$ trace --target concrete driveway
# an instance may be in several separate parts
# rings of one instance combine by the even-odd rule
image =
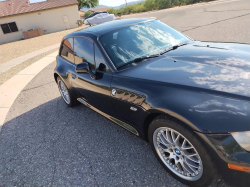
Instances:
[[[56,63],[52,63],[35,77],[20,94],[12,106],[0,133],[0,186],[172,186],[184,186],[174,179],[163,169],[154,156],[148,144],[119,126],[108,120],[97,113],[82,105],[75,108],[68,108],[61,98],[53,77],[53,70]],[[249,23],[250,5],[250,1],[227,1],[213,4],[201,5],[197,5],[185,8],[179,8],[144,14],[133,16],[142,17],[148,17],[155,16],[177,29],[183,31],[195,39],[203,40],[234,41],[250,43],[249,39],[250,27]],[[211,11],[224,12],[222,13],[204,13],[204,9]]]

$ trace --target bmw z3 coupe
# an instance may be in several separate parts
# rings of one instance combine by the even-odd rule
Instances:
[[[108,22],[71,33],[64,37],[61,44],[56,67],[54,71],[54,77],[62,97],[66,104],[71,107],[81,103],[101,114],[137,136],[149,142],[155,155],[164,168],[176,179],[187,185],[194,186],[208,186],[223,181],[231,185],[242,186],[249,186],[250,168],[250,45],[245,44],[206,42],[195,41],[177,31],[158,20],[157,19],[128,19]]]

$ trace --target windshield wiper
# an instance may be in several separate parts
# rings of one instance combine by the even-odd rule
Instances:
[[[139,57],[133,60],[121,65],[116,67],[118,69],[122,67],[135,62],[139,62],[145,59],[153,58],[158,57],[163,54],[169,51],[174,50],[181,46],[188,44],[188,42],[184,42],[186,43],[181,43],[177,45],[174,45],[174,46],[163,51],[158,54],[157,54],[146,56]]]
[[[186,43],[180,43],[182,44],[175,45],[172,47],[165,50],[160,53],[160,55],[161,55],[172,50],[174,50],[181,46],[188,44],[188,42],[184,42]]]
[[[152,55],[139,57],[133,60],[121,65],[117,67],[117,69],[127,65],[135,62],[139,62],[145,59],[153,58],[158,57],[161,55],[159,54],[156,54]]]
[[[145,59],[154,58],[155,57],[159,57],[160,55],[161,54],[156,54],[154,55],[144,56],[134,59],[133,62],[139,62]]]

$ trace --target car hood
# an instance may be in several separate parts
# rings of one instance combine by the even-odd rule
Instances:
[[[124,76],[163,82],[202,88],[212,90],[250,97],[250,45],[244,44],[224,43],[200,42],[196,41],[168,52],[160,57],[151,59],[138,63],[135,67],[127,69],[118,73],[123,76]]]

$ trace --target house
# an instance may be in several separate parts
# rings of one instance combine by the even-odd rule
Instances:
[[[83,19],[85,14],[85,12],[81,10],[78,11],[81,19]]]
[[[102,8],[93,9],[89,10],[89,11],[93,13],[97,12],[106,11],[111,8],[107,7],[104,7]]]
[[[59,31],[78,27],[77,20],[81,20],[78,11],[78,4],[77,0],[21,0],[6,0],[0,2],[0,44],[6,43],[14,41],[19,40],[23,37],[23,31],[29,31],[27,30],[37,29],[41,30],[43,34],[45,34]],[[35,1],[37,3],[31,3]]]

